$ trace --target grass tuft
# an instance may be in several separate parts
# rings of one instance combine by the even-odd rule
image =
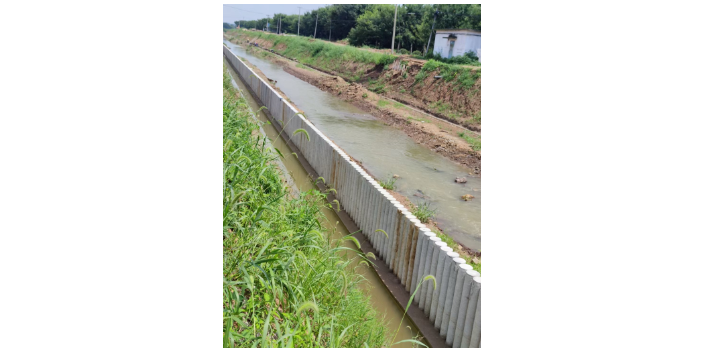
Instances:
[[[435,216],[437,210],[430,207],[430,203],[424,202],[419,205],[412,204],[412,214],[418,218],[422,223],[426,223]]]
[[[379,184],[385,189],[389,190],[393,190],[395,186],[396,179],[391,176],[386,180],[379,180]]]

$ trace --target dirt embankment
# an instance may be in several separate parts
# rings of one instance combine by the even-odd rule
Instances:
[[[481,80],[480,73],[470,69],[462,69],[469,72],[446,74],[439,69],[425,72],[420,75],[425,62],[406,57],[402,57],[393,64],[391,69],[371,72],[368,78],[377,80],[376,88],[383,86],[387,90],[384,95],[461,125],[471,130],[481,132],[480,114],[481,110]],[[462,85],[463,78],[467,84],[473,82],[470,89]],[[448,75],[456,77],[452,80],[444,79]]]
[[[383,96],[388,97],[476,132],[481,132],[481,68],[455,65],[449,71],[447,65],[441,65],[430,70],[422,70],[427,61],[415,59],[409,56],[399,56],[395,63],[385,66],[349,61],[342,61],[335,63],[335,72],[324,69],[321,60],[328,62],[328,58],[318,58],[316,62],[310,62],[314,68],[333,75],[338,75],[350,82],[355,82]],[[228,37],[243,44],[254,43],[260,47],[281,54],[286,50],[286,44],[279,43],[275,48],[271,39],[249,37],[246,32],[229,32]]]

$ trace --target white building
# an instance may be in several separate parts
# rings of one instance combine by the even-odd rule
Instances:
[[[467,52],[472,51],[479,57],[479,61],[481,62],[481,33],[475,30],[463,29],[436,29],[436,34],[433,51],[437,54],[444,58],[449,58],[462,55]]]

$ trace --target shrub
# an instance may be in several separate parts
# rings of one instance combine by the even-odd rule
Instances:
[[[464,53],[464,56],[472,60],[477,61],[479,60],[478,56],[475,53],[471,51]]]
[[[409,51],[403,48],[402,48],[398,50],[399,53],[403,55],[408,55],[409,53]]]
[[[420,51],[416,50],[417,51],[413,51],[413,55],[416,56],[421,56],[422,54]]]
[[[378,94],[381,94],[386,92],[387,90],[384,84],[382,83],[379,84],[375,86],[370,86],[369,90],[370,90]]]

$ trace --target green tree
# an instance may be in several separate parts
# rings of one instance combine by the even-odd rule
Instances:
[[[337,40],[349,38],[352,45],[366,45],[390,49],[393,29],[394,5],[339,4],[323,7],[300,15],[300,36],[311,36],[315,33],[316,38]],[[481,30],[481,4],[439,4],[431,5],[409,4],[399,6],[396,27],[396,45],[409,50],[424,50],[430,36],[432,49],[434,37],[430,35],[435,12],[439,12],[435,20],[435,28],[449,28]],[[290,34],[298,33],[299,15],[275,14],[271,21],[271,31],[276,32],[280,17],[282,30]],[[262,19],[242,22],[240,27],[263,30],[268,19]],[[316,14],[317,16],[317,32],[316,29]]]
[[[380,47],[390,47],[392,38],[391,35],[393,30],[394,12],[394,5],[374,4],[369,7],[362,15],[357,18],[357,24],[350,32],[348,37],[351,44],[356,46],[369,45]]]

